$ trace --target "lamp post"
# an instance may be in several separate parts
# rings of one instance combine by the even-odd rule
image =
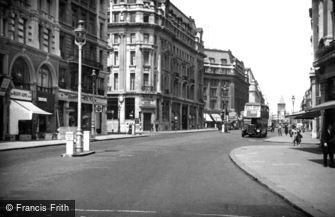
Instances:
[[[294,106],[295,96],[293,94],[292,99],[292,115],[294,112]]]
[[[93,97],[92,110],[91,127],[91,133],[92,139],[95,135],[95,93],[96,85],[97,73],[96,75],[94,68],[92,71],[91,77],[92,75],[92,87]]]
[[[118,99],[118,133],[120,133],[120,112],[122,105],[124,101],[124,99],[122,95],[120,95]]]
[[[75,149],[76,153],[80,153],[83,152],[83,148],[82,137],[83,136],[81,126],[81,107],[82,95],[81,97],[82,89],[82,48],[86,43],[86,35],[87,33],[84,27],[84,21],[79,19],[78,23],[78,27],[74,30],[75,34],[75,43],[78,47],[78,97],[78,101],[77,122],[77,126],[76,139],[77,137]]]

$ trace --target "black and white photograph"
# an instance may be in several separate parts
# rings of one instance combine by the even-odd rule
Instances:
[[[82,0],[0,0],[0,216],[7,217],[260,217],[335,217],[335,0]]]

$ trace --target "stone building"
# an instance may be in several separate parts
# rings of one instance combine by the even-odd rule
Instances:
[[[85,20],[88,27],[87,43],[84,47],[83,58],[83,118],[90,120],[92,105],[92,93],[90,73],[95,68],[99,74],[97,82],[97,103],[106,106],[107,102],[104,89],[105,65],[107,43],[104,38],[106,34],[106,12],[107,0],[102,0],[97,2],[84,0],[71,1],[59,0],[60,1],[42,0],[35,1],[29,0],[0,1],[0,67],[1,83],[0,98],[1,104],[0,109],[1,121],[0,136],[1,140],[8,139],[50,139],[54,137],[59,127],[72,125],[71,121],[76,123],[76,107],[77,91],[76,87],[78,66],[77,62],[78,49],[74,44],[74,29],[77,25],[79,18]],[[103,132],[105,127],[101,123],[98,127]],[[98,121],[102,120],[106,115],[102,115]],[[91,129],[85,125],[83,129]]]
[[[157,0],[113,0],[110,4],[109,12],[108,37],[109,50],[108,67],[110,73],[108,87],[107,132],[127,132],[127,126],[135,121],[141,130],[174,130],[198,128],[202,127],[203,107],[202,95],[203,69],[203,61],[204,55],[203,50],[202,29],[196,27],[195,22],[192,18],[187,16],[169,1]]]
[[[265,102],[264,97],[261,90],[260,89],[258,82],[255,78],[255,77],[251,69],[250,68],[246,68],[246,74],[247,74],[250,86],[249,87],[249,102],[256,103],[260,103],[264,104]]]
[[[335,123],[335,39],[335,0],[312,0],[312,7],[310,10],[310,14],[313,34],[312,39],[314,54],[314,60],[313,65],[314,69],[312,69],[310,74],[312,93],[312,107],[311,111],[320,111],[320,118],[316,117],[313,122],[313,137],[320,137],[320,131],[325,128],[327,124]]]
[[[248,102],[249,92],[249,86],[248,79],[245,73],[244,63],[236,58],[231,51],[227,51],[215,49],[205,49],[205,53],[206,57],[204,61],[204,82],[203,93],[205,101],[205,112],[211,115],[215,119],[219,120],[223,112],[227,114],[234,113],[238,116],[240,116],[246,102]]]

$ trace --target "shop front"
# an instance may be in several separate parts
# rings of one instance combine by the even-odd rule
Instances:
[[[11,140],[24,140],[39,139],[39,132],[47,129],[48,124],[47,119],[48,121],[48,116],[52,115],[52,113],[46,111],[41,108],[32,102],[32,92],[28,90],[12,89],[10,92],[9,118],[9,132]],[[45,121],[38,122],[43,119]]]
[[[83,94],[81,104],[82,112],[82,117],[81,127],[83,131],[90,131],[94,129],[94,134],[106,134],[106,119],[107,117],[106,112],[107,104],[107,100],[102,97],[98,96],[93,97],[93,95],[89,94]],[[58,94],[58,106],[56,114],[57,114],[58,130],[59,134],[59,138],[63,138],[66,131],[75,131],[77,127],[78,101],[78,95],[75,93],[61,90]],[[94,122],[92,121],[94,117]],[[94,126],[91,125],[94,124]]]

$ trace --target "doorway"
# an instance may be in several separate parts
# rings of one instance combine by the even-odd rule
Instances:
[[[144,131],[148,131],[152,130],[151,121],[151,113],[143,113],[143,129]]]

